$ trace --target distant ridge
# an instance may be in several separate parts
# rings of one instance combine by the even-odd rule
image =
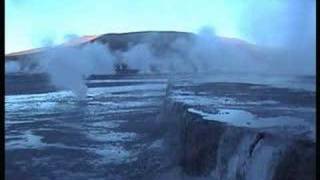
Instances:
[[[54,47],[59,47],[63,46],[70,47],[80,47],[87,44],[97,42],[103,44],[108,44],[109,48],[113,51],[119,50],[122,51],[128,50],[129,46],[135,45],[141,43],[148,43],[155,47],[160,51],[167,51],[168,45],[178,38],[184,38],[192,40],[196,37],[196,34],[188,32],[170,31],[138,31],[136,32],[114,33],[110,33],[98,35],[88,35],[73,39],[69,41]],[[44,47],[42,48],[38,48],[26,50],[18,52],[10,53],[5,56],[6,61],[27,60],[28,57],[42,53],[53,47]],[[235,38],[218,37],[221,42],[227,45],[236,46],[246,51],[256,51],[255,45],[249,43],[243,40]]]

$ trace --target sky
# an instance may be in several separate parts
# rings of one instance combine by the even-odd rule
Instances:
[[[212,27],[217,35],[229,37],[234,37],[253,42],[259,41],[263,42],[279,40],[283,41],[287,31],[275,32],[288,26],[293,26],[291,21],[288,17],[302,12],[303,17],[298,23],[307,21],[304,18],[311,19],[313,23],[306,24],[308,27],[314,26],[315,22],[315,12],[313,4],[308,6],[305,11],[297,12],[297,6],[299,10],[302,0],[193,0],[92,0],[5,0],[5,53],[13,52],[61,43],[72,35],[82,36],[83,35],[96,35],[108,33],[113,33],[152,30],[168,30],[192,32],[198,32],[201,27],[206,26]],[[303,2],[311,3],[316,2],[313,0],[303,0]],[[295,1],[297,5],[290,5]],[[285,18],[278,18],[281,14]],[[310,15],[310,6],[313,10]],[[266,29],[271,32],[267,34]],[[306,30],[300,28],[302,32]]]

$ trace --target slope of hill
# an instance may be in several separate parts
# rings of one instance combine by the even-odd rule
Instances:
[[[136,69],[135,64],[146,63],[150,58],[156,60],[155,64],[143,66],[149,66],[151,71],[159,72],[159,68],[163,69],[164,67],[170,71],[178,66],[182,65],[189,70],[197,72],[201,69],[208,67],[212,67],[212,62],[220,61],[220,64],[214,64],[213,66],[229,68],[236,65],[233,60],[242,64],[248,63],[248,59],[264,64],[270,53],[268,49],[250,43],[240,39],[215,36],[207,37],[187,32],[165,31],[140,31],[142,32],[115,33],[87,36],[83,36],[53,47],[46,47],[7,54],[5,57],[5,62],[19,62],[19,72],[30,72],[37,68],[39,63],[39,59],[43,59],[46,52],[53,49],[63,47],[70,47],[81,48],[90,44],[101,44],[106,46],[110,50],[111,56],[115,57],[114,67],[122,66],[123,63],[125,67],[131,62],[130,68]],[[125,54],[133,49],[138,57],[133,57],[132,54]],[[208,44],[206,38],[210,39]],[[147,56],[151,54],[151,58]],[[132,58],[135,60],[127,60]],[[139,45],[141,46],[135,49]]]
[[[196,35],[192,33],[185,32],[167,31],[142,31],[140,32],[118,33],[112,33],[99,35],[85,36],[80,37],[67,42],[62,44],[56,47],[67,46],[80,47],[87,44],[91,43],[96,42],[104,44],[108,44],[109,48],[113,51],[117,51],[118,50],[123,51],[127,50],[131,46],[138,44],[145,43],[150,45],[159,51],[169,49],[169,44],[173,42],[179,38],[184,38],[191,41],[195,39]],[[33,49],[17,52],[11,53],[6,55],[6,61],[19,60],[27,59],[24,57],[27,57],[41,53],[51,49],[47,47]],[[241,49],[253,51],[255,46],[243,40],[232,38],[218,37],[222,43],[228,46],[236,46]]]

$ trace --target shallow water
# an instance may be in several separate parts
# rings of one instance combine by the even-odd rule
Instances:
[[[33,179],[66,177],[65,179],[100,179],[105,177],[131,179],[140,179],[145,172],[154,170],[153,161],[146,163],[139,160],[149,158],[146,152],[160,149],[163,142],[163,137],[152,134],[154,130],[159,128],[154,123],[165,98],[168,79],[154,77],[154,79],[143,79],[135,78],[121,79],[91,80],[96,83],[109,83],[113,85],[104,84],[100,87],[93,87],[89,88],[86,98],[80,101],[71,91],[38,92],[28,91],[27,93],[5,96],[5,130],[6,176],[10,179],[17,179],[26,178]],[[198,77],[178,76],[170,80],[177,88],[173,88],[168,97],[173,101],[188,105],[188,111],[199,115],[205,120],[222,122],[239,127],[258,128],[283,127],[292,129],[296,132],[312,131],[310,137],[314,138],[314,128],[315,114],[314,105],[308,101],[299,103],[301,99],[289,101],[292,97],[277,97],[273,91],[279,89],[271,89],[269,94],[256,95],[252,97],[252,92],[268,89],[267,87],[275,87],[279,88],[288,87],[310,99],[314,94],[312,81],[308,82],[293,81],[288,79],[278,80],[271,78],[263,82],[267,86],[233,83],[237,81],[254,83],[259,82],[259,78],[229,76],[204,76]],[[215,82],[234,82],[220,85],[221,91],[213,91],[216,86]],[[294,93],[282,88],[279,92],[285,94]],[[200,90],[192,88],[202,84],[205,86]],[[151,159],[159,155],[150,153]],[[269,99],[261,99],[261,96],[270,97]],[[122,84],[128,82],[137,84]],[[262,159],[257,163],[266,161]],[[174,82],[175,78],[180,79]]]
[[[146,146],[151,145],[159,139],[149,139],[148,132],[143,133],[143,129],[147,129],[150,123],[144,125],[144,121],[152,121],[157,114],[165,93],[166,83],[157,83],[148,82],[134,85],[90,88],[86,98],[80,101],[69,91],[63,91],[33,94],[15,95],[5,95],[5,139],[6,161],[6,178],[11,179],[27,178],[32,179],[40,179],[44,177],[55,178],[60,178],[62,172],[72,179],[77,178],[93,179],[116,175],[128,178],[128,173],[122,171],[133,165]],[[107,166],[114,171],[109,173]],[[142,124],[136,127],[131,124]],[[165,82],[164,78],[161,82]]]

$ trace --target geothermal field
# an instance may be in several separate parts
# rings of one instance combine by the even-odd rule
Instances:
[[[87,81],[88,89],[86,97],[80,101],[69,90],[53,91],[45,88],[45,81],[39,80],[40,76],[34,75],[29,77],[13,76],[6,76],[5,116],[6,144],[6,178],[11,179],[181,179],[196,179],[204,176],[209,179],[235,179],[239,177],[247,179],[312,179],[315,175],[315,135],[314,126],[315,120],[314,77],[299,77],[276,82],[267,78],[265,83],[256,83],[253,78],[230,82],[217,76],[212,79],[205,79],[204,75],[189,75],[172,77],[163,75],[153,76],[133,75],[119,76],[115,75]]]
[[[295,64],[287,65],[295,55],[288,56],[280,50],[257,46],[238,39],[218,37],[205,30],[201,35],[177,32],[142,32],[118,34],[109,34],[79,39],[59,46],[10,54],[6,55],[5,96],[5,179],[16,179],[103,180],[152,179],[159,180],[169,179],[185,180],[202,179],[225,180],[310,180],[315,178],[315,76],[305,74],[306,69]]]

